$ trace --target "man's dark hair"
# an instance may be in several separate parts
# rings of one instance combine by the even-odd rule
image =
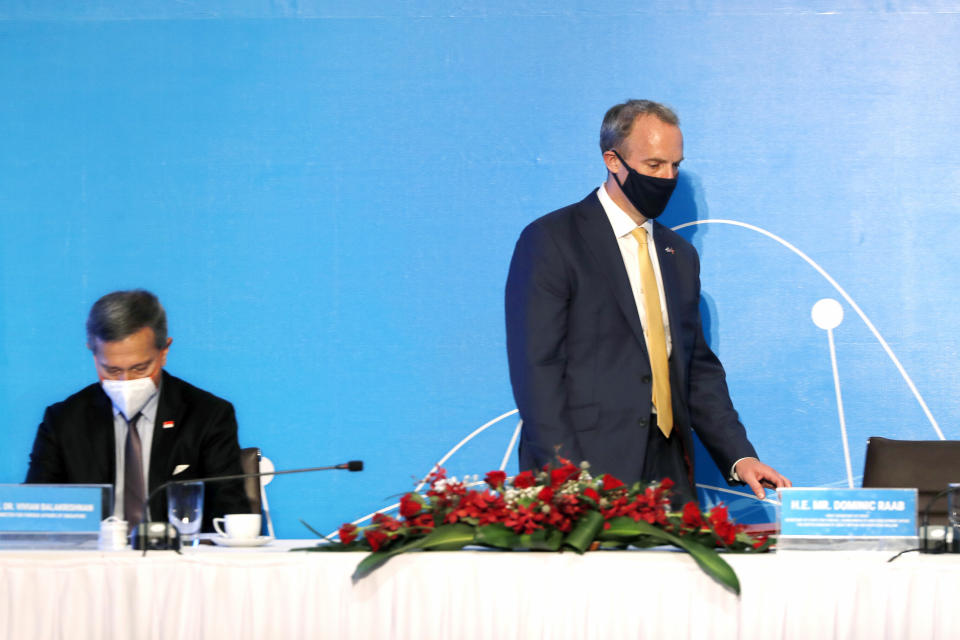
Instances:
[[[602,152],[618,148],[629,134],[637,117],[643,115],[651,115],[663,122],[675,126],[679,126],[679,118],[671,108],[663,104],[648,100],[639,100],[633,99],[611,107],[605,114],[601,128],[600,137],[600,146]]]
[[[126,291],[116,291],[105,295],[95,302],[90,311],[86,325],[87,333],[87,345],[91,350],[95,350],[96,339],[106,342],[120,341],[146,327],[151,328],[155,336],[155,344],[158,349],[165,349],[167,341],[167,323],[165,311],[155,295],[145,290],[139,289]]]

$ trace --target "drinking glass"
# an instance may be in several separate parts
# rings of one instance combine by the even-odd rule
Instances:
[[[167,486],[168,514],[168,520],[179,530],[181,549],[197,547],[199,542],[199,534],[202,521],[204,486],[202,482],[191,482]]]

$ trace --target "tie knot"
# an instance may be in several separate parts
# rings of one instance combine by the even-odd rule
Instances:
[[[641,247],[645,247],[647,244],[647,233],[645,228],[641,227],[637,227],[630,233],[634,237]]]

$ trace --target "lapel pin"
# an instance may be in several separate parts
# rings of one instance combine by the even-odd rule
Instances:
[[[665,249],[666,252],[671,254],[675,254],[675,250],[671,247],[667,246]]]
[[[164,421],[162,424],[162,428],[165,429],[169,429],[174,427],[175,425],[174,421]]]

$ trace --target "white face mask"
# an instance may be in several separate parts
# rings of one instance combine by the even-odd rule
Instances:
[[[102,388],[114,405],[124,416],[128,421],[140,412],[158,390],[151,377],[146,377],[130,380],[111,380],[105,379],[101,381]]]

